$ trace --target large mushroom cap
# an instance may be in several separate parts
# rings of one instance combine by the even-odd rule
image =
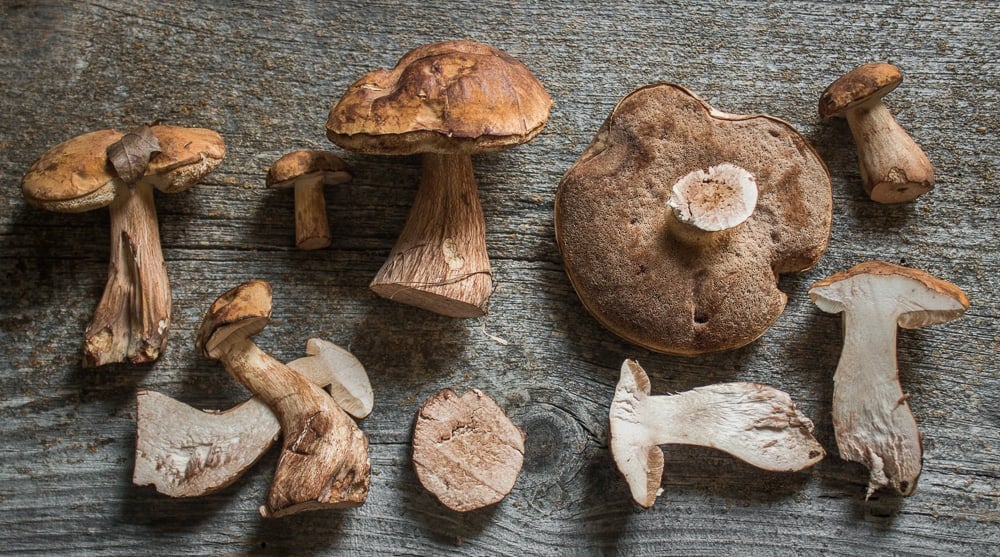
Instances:
[[[216,349],[234,334],[242,338],[252,337],[263,330],[269,321],[272,307],[272,291],[269,283],[259,280],[254,280],[231,289],[218,298],[209,309],[199,330],[196,341],[196,350],[208,358],[215,358]]]
[[[639,89],[621,100],[584,153],[563,178],[557,191],[555,206],[556,237],[568,276],[586,308],[607,328],[634,343],[659,352],[690,355],[736,348],[757,339],[778,318],[787,298],[777,287],[777,274],[805,270],[816,263],[826,248],[832,220],[832,189],[825,165],[804,138],[785,122],[763,115],[736,115],[721,113],[679,85],[657,84]],[[716,167],[726,162],[752,173],[759,191],[756,209],[746,221],[697,245],[673,231],[667,204],[673,185],[691,172]]]
[[[894,89],[902,82],[902,72],[896,67],[887,63],[870,63],[858,67],[834,81],[822,94],[819,100],[818,109],[820,117],[824,119],[837,116],[850,109],[869,100],[880,98]]]
[[[284,188],[293,186],[297,178],[305,176],[315,175],[323,179],[324,184],[331,185],[345,182],[351,179],[346,163],[334,154],[326,151],[316,150],[297,150],[280,157],[270,168],[266,178],[266,186],[270,188]]]
[[[451,41],[421,46],[407,53],[392,70],[375,70],[358,79],[331,110],[326,126],[328,139],[344,148],[369,154],[400,155],[428,152],[447,154],[469,154],[506,148],[529,141],[541,131],[547,121],[552,100],[541,84],[523,64],[500,50],[470,41]]]
[[[869,298],[868,304],[883,301],[893,304],[899,315],[897,321],[900,327],[914,329],[950,321],[961,315],[969,306],[969,300],[965,293],[952,283],[937,278],[924,271],[881,261],[872,261],[862,263],[817,282],[809,289],[809,296],[824,312],[839,313],[845,310],[851,299]]]
[[[151,128],[159,143],[161,151],[150,160],[146,173],[142,180],[149,182],[158,189],[166,193],[175,193],[188,189],[217,167],[225,156],[226,150],[223,138],[213,130],[201,128],[190,128],[166,125],[155,125]]]
[[[48,210],[62,212],[83,212],[109,205],[114,200],[116,175],[108,163],[106,152],[108,146],[121,139],[124,134],[114,130],[100,130],[81,135],[50,148],[32,165],[22,180],[22,194],[30,204]]]

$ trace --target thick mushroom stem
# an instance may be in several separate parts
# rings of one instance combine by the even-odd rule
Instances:
[[[342,508],[360,505],[366,500],[369,483],[370,468],[367,439],[354,422],[322,389],[266,353],[245,337],[225,341],[213,348],[211,355],[220,360],[229,372],[270,407],[277,417],[283,433],[283,447],[266,505],[260,509],[263,517],[277,517],[304,511],[325,508]]]
[[[423,157],[422,179],[406,224],[387,260],[371,283],[370,288],[380,296],[452,317],[478,317],[486,314],[486,305],[492,290],[492,275],[485,242],[485,221],[477,193],[471,158],[467,155],[449,155],[426,153]]]
[[[667,204],[670,208],[669,229],[676,237],[696,243],[701,243],[720,237],[720,233],[734,228],[749,218],[755,209],[758,196],[758,189],[754,176],[745,169],[729,163],[723,163],[704,170],[696,170],[684,176],[674,184]]]
[[[932,189],[934,181],[934,170],[923,150],[898,123],[881,99],[847,110],[845,115],[857,146],[862,183],[871,200],[881,203],[900,203],[910,201]]]
[[[832,413],[836,439],[841,458],[864,464],[869,470],[868,497],[878,489],[890,485],[906,496],[914,492],[922,466],[921,438],[914,418],[899,382],[896,353],[897,323],[901,313],[888,304],[884,307],[872,304],[847,307],[844,311],[844,346],[835,375]]]
[[[296,237],[296,247],[305,250],[321,249],[329,246],[333,242],[326,212],[326,203],[323,189],[325,182],[323,175],[319,173],[299,177],[296,181],[294,188],[295,221]]]
[[[157,218],[151,185],[141,181],[132,188],[116,181],[116,198],[110,206],[111,224],[111,246],[108,278],[103,295],[85,334],[84,351],[84,367],[93,367],[119,362],[142,363],[156,360],[165,347],[170,326],[171,298],[167,273],[161,249]]]

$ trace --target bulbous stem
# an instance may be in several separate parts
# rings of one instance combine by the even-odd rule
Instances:
[[[171,297],[168,278],[162,254],[152,187],[139,181],[132,189],[121,183],[117,185],[115,201],[110,205],[111,227],[111,246],[108,278],[103,295],[85,332],[84,353],[84,367],[94,367],[118,362],[141,363],[156,360],[165,348],[170,327]]]
[[[422,179],[406,224],[389,257],[369,287],[383,297],[452,317],[477,317],[485,314],[488,300],[492,292],[492,275],[485,242],[485,222],[477,193],[471,158],[467,155],[424,154]]]
[[[883,103],[879,101],[860,106],[845,113],[857,146],[861,178],[865,190],[874,201],[882,203],[898,203],[910,201],[932,189],[934,181],[934,169],[922,149],[898,123]]]
[[[296,247],[303,250],[312,250],[325,248],[331,244],[332,238],[326,211],[326,203],[323,189],[324,181],[320,174],[315,176],[301,177],[296,181],[294,188],[295,221],[296,229]]]

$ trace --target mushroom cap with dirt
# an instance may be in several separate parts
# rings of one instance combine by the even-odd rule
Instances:
[[[528,142],[542,131],[553,101],[536,77],[520,62],[496,48],[469,41],[450,41],[421,46],[404,55],[392,70],[375,70],[358,79],[331,110],[326,125],[328,139],[341,147],[362,153],[381,155],[423,154],[423,175],[407,222],[388,259],[370,285],[373,291],[384,297],[453,317],[484,316],[492,289],[492,275],[485,243],[485,223],[476,189],[471,158],[473,154],[500,150]]]
[[[826,249],[832,222],[832,193],[827,167],[802,135],[785,122],[766,115],[739,115],[720,112],[683,87],[662,83],[639,88],[618,103],[589,146],[560,182],[555,200],[555,232],[565,269],[584,306],[608,329],[631,342],[657,352],[692,355],[738,348],[759,338],[780,315],[788,298],[777,286],[779,274],[803,271],[815,265]]]

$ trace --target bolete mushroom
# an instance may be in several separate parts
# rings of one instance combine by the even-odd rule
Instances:
[[[172,497],[193,497],[211,493],[230,485],[263,456],[281,433],[281,424],[267,405],[256,396],[224,412],[201,411],[156,391],[140,390],[137,396],[137,435],[133,483],[137,485],[154,485],[159,492]],[[320,387],[330,387],[338,404],[356,418],[364,418],[372,409],[372,390],[363,366],[352,354],[330,342],[320,339],[310,339],[307,344],[307,356],[288,363],[289,367]]]
[[[85,332],[84,366],[94,367],[117,362],[141,363],[156,360],[165,348],[170,327],[171,295],[160,243],[157,218],[153,200],[153,187],[165,193],[176,193],[191,187],[219,165],[225,154],[225,144],[217,132],[206,129],[156,125],[150,127],[159,144],[159,152],[150,158],[143,174],[133,183],[125,183],[109,162],[107,149],[125,136],[116,130],[102,130],[81,135],[52,147],[35,162],[23,178],[22,193],[29,204],[52,211],[76,213],[108,206],[111,218],[111,242],[109,271],[104,293]]]
[[[826,249],[832,221],[832,193],[827,167],[805,139],[785,122],[766,115],[737,115],[720,112],[681,86],[662,83],[643,87],[622,98],[578,161],[568,171],[557,188],[555,204],[555,234],[567,274],[585,307],[600,323],[619,336],[648,349],[671,354],[692,355],[738,348],[759,338],[781,314],[788,298],[777,286],[778,274],[802,271],[814,265]]]
[[[641,507],[650,508],[659,494],[664,463],[662,444],[696,445],[718,449],[761,469],[778,472],[791,472],[805,469],[820,461],[826,453],[812,435],[813,423],[798,411],[786,393],[760,383],[738,382],[711,385],[672,395],[650,397],[650,380],[638,362],[628,359],[623,363],[619,380],[609,413],[611,451],[616,464],[628,483],[633,498]]]
[[[220,361],[231,375],[255,394],[273,411],[281,425],[283,441],[281,454],[265,506],[261,506],[262,517],[277,517],[310,510],[358,506],[366,500],[370,479],[370,467],[367,438],[354,421],[321,388],[261,350],[251,339],[267,325],[271,311],[271,287],[264,281],[251,281],[226,292],[211,306],[198,333],[196,348],[206,357]]]
[[[882,97],[892,91],[902,82],[903,76],[899,68],[887,63],[871,63],[860,66],[836,80],[822,93],[818,105],[819,116],[824,119],[839,116],[846,117],[857,147],[862,184],[872,200],[881,203],[898,203],[910,201],[931,190],[934,183],[934,169],[922,149],[898,123],[882,101]]]
[[[471,511],[499,502],[511,491],[523,464],[525,434],[506,415],[493,399],[482,391],[474,389],[459,397],[452,389],[444,389],[426,401],[418,414],[413,435],[413,460],[418,478],[422,485],[450,509],[461,512]]]
[[[547,121],[552,100],[539,81],[522,63],[495,48],[469,41],[452,41],[421,46],[404,55],[393,69],[372,71],[356,81],[330,111],[326,126],[328,139],[341,147],[366,154],[393,155],[423,154],[422,178],[406,224],[391,253],[369,287],[381,296],[452,317],[477,317],[485,314],[492,289],[492,274],[485,244],[485,221],[477,193],[471,155],[503,149],[525,143],[539,134]]]
[[[922,444],[920,434],[899,380],[896,356],[897,326],[912,329],[949,321],[961,315],[969,305],[968,297],[956,286],[919,270],[879,261],[860,264],[815,283],[808,294],[820,309],[829,313],[843,313],[844,347],[835,373],[832,409],[834,430],[841,459],[863,463],[870,471],[867,495],[885,486],[891,486],[904,496],[914,493],[922,465]]]
[[[280,189],[293,188],[294,194],[296,241],[296,247],[305,250],[312,250],[324,248],[330,245],[332,239],[326,209],[323,186],[341,184],[351,180],[347,165],[338,157],[332,153],[316,150],[299,150],[288,153],[277,160],[269,169],[266,179],[266,187]]]

